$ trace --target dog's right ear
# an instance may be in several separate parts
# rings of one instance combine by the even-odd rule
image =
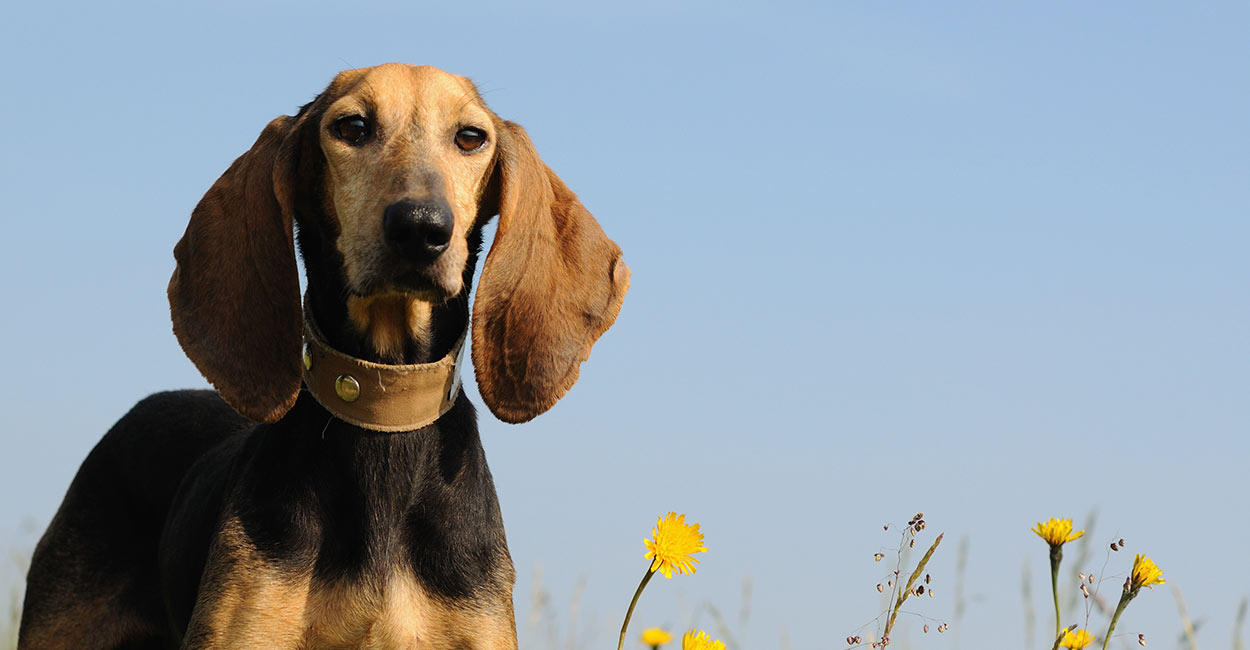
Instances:
[[[301,355],[302,310],[293,237],[292,198],[295,118],[284,116],[271,121],[248,152],[239,157],[213,185],[194,210],[185,233],[173,251],[177,264],[168,288],[174,332],[185,353],[234,410],[254,421],[275,422],[296,403],[302,374]]]

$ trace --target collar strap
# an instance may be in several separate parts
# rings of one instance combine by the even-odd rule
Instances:
[[[397,432],[415,430],[429,425],[451,409],[460,391],[460,371],[467,331],[445,357],[432,363],[405,365],[387,365],[354,358],[335,350],[328,345],[312,320],[306,316],[304,321],[303,380],[313,397],[335,417],[362,428],[383,432]]]

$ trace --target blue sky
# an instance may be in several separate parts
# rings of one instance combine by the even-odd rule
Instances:
[[[5,9],[0,32],[0,111],[7,143],[0,150],[0,276],[6,302],[0,380],[0,543],[32,544],[23,521],[43,529],[86,451],[131,404],[154,390],[204,385],[171,336],[164,290],[173,265],[171,250],[201,194],[272,118],[311,100],[339,70],[391,61],[428,63],[475,79],[494,111],[525,126],[542,154],[622,246],[634,279],[619,321],[597,346],[577,385],[551,413],[520,427],[480,418],[519,576],[515,600],[523,648],[548,647],[548,631],[530,624],[535,567],[556,609],[561,643],[569,636],[568,605],[585,579],[575,631],[581,647],[609,645],[644,566],[642,542],[658,514],[675,509],[702,523],[709,549],[696,575],[651,583],[635,625],[712,626],[704,602],[736,618],[743,578],[753,580],[750,622],[733,628],[744,647],[833,647],[879,612],[873,553],[896,540],[880,526],[925,511],[930,534],[947,533],[932,570],[938,595],[917,610],[942,621],[953,616],[956,542],[967,537],[966,614],[952,633],[919,640],[919,621],[909,625],[913,648],[1025,644],[1021,574],[1028,566],[1038,630],[1048,629],[1045,545],[1028,530],[1045,517],[1097,515],[1094,546],[1125,536],[1129,555],[1096,552],[1089,569],[1122,577],[1135,552],[1149,553],[1183,594],[1205,644],[1226,644],[1245,585],[1250,527],[1238,500],[1250,447],[1250,120],[1250,7],[1242,3],[929,3],[840,1],[762,5],[632,3],[611,8],[575,5],[234,2],[132,5],[24,3]],[[1119,627],[1167,646],[1181,630],[1171,590],[1158,589],[1135,600]]]

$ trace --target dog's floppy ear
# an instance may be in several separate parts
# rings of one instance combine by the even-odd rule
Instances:
[[[496,236],[486,260],[473,308],[473,361],[481,395],[492,412],[502,420],[514,423],[527,421],[551,408],[578,379],[580,364],[588,358],[593,343],[615,321],[629,285],[629,271],[617,246],[561,180],[539,158],[524,129],[512,122],[501,122],[493,187],[497,187],[499,220]]]
[[[286,143],[297,119],[284,116],[271,121],[248,152],[239,157],[206,193],[193,212],[185,234],[173,250],[177,264],[168,288],[174,332],[185,353],[235,410],[254,421],[275,422],[292,407],[298,394],[302,373],[300,351],[302,316],[290,210],[293,161]]]

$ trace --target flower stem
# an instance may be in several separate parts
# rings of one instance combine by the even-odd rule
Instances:
[[[622,650],[626,635],[629,622],[633,612],[642,592],[654,574],[649,565],[648,568],[635,593],[627,610],[620,634],[617,650]]]
[[[1106,650],[1110,639],[1120,616],[1128,604],[1136,594],[1132,591],[1124,591],[1120,599],[1116,609],[1111,619],[1108,630],[1104,638],[1104,642],[1102,648]]]
[[[1059,569],[1063,554],[1062,549],[1062,545],[1050,545],[1050,556],[1052,587],[1052,591],[1055,613],[1055,633],[1056,637],[1062,638],[1060,616],[1060,612],[1057,583]]]

